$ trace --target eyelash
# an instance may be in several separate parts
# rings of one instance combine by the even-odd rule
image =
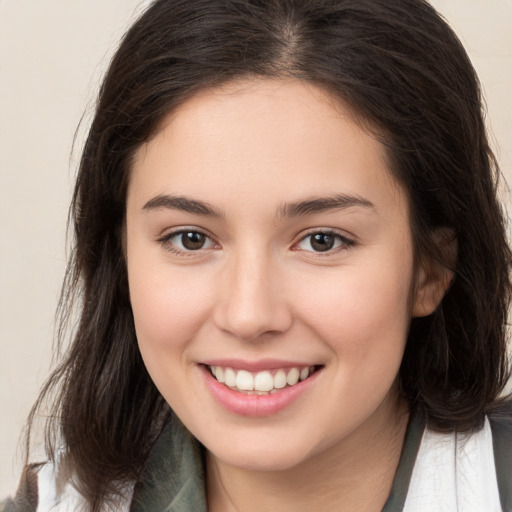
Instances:
[[[302,236],[298,243],[294,244],[294,248],[309,238],[311,239],[314,235],[320,235],[332,237],[338,245],[325,251],[315,251],[313,250],[305,252],[310,252],[316,256],[314,257],[326,257],[351,248],[356,245],[355,241],[336,231],[331,229],[316,229],[309,232]],[[312,241],[308,242],[311,246]]]
[[[171,242],[172,239],[177,237],[188,233],[201,235],[214,244],[216,244],[208,234],[196,228],[190,229],[179,229],[175,231],[169,233],[165,235],[157,240],[164,248],[166,250],[170,252],[181,256],[190,257],[196,256],[202,251],[206,249],[202,248],[195,250],[183,250],[175,247]]]
[[[304,235],[294,246],[293,250],[301,250],[294,248],[315,235],[331,236],[338,245],[325,251],[306,250],[305,252],[310,252],[317,257],[325,257],[353,247],[356,243],[354,240],[350,239],[336,231],[328,229],[317,229]],[[177,248],[170,241],[174,238],[189,233],[202,235],[213,244],[216,245],[216,242],[206,233],[196,228],[192,229],[180,229],[169,233],[157,240],[167,251],[181,256],[190,257],[196,256],[203,251],[210,249],[201,247],[196,250],[184,250]]]

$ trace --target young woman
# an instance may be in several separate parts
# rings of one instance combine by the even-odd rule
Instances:
[[[49,463],[27,466],[17,497],[4,503],[5,510],[251,511],[255,510],[478,511],[512,510],[510,406],[500,397],[508,377],[505,330],[510,291],[510,253],[496,191],[499,171],[486,139],[478,81],[460,42],[427,2],[420,0],[156,0],[126,34],[106,76],[81,162],[72,208],[76,243],[63,294],[63,320],[69,318],[71,305],[77,304],[81,317],[69,352],[44,389],[40,400],[57,392],[47,431]]]

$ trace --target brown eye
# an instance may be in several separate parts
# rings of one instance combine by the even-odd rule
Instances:
[[[325,231],[317,231],[309,234],[303,237],[297,246],[300,250],[319,253],[336,252],[337,250],[346,249],[354,245],[355,242],[335,232]]]
[[[160,239],[159,241],[165,248],[171,252],[179,254],[184,254],[207,249],[213,249],[216,247],[216,243],[208,236],[200,231],[188,230],[180,230],[171,233]]]
[[[181,239],[181,243],[184,248],[188,250],[198,250],[202,248],[205,244],[207,237],[203,234],[198,232],[190,231],[189,232],[185,232],[180,235]]]
[[[327,251],[333,248],[335,244],[335,237],[329,234],[323,233],[316,233],[310,237],[310,244],[312,248],[316,251],[321,252]]]

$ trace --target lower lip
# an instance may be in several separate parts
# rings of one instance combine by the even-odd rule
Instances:
[[[278,413],[288,407],[307,391],[316,379],[321,370],[316,371],[315,373],[306,379],[292,386],[286,387],[274,393],[266,395],[251,395],[241,392],[234,391],[223,384],[218,382],[211,374],[207,367],[201,365],[202,371],[205,377],[206,385],[217,401],[227,410],[238,415],[244,416],[259,417],[267,416]]]

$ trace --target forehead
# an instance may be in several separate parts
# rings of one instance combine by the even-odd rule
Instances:
[[[129,202],[136,199],[139,204],[151,195],[168,193],[199,196],[209,202],[222,203],[227,207],[239,205],[248,207],[263,197],[267,203],[292,201],[301,197],[345,193],[353,195],[365,194],[371,203],[403,201],[405,194],[390,172],[385,147],[357,122],[348,108],[317,86],[303,81],[258,79],[234,82],[221,87],[204,91],[191,98],[168,116],[153,139],[139,149],[135,156],[129,190]]]

